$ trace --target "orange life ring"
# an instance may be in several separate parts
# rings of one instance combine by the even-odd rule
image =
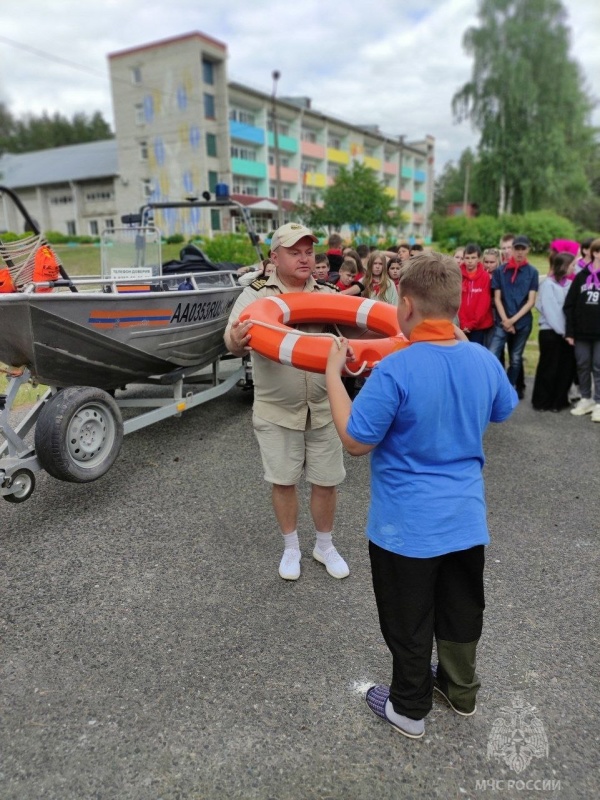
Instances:
[[[408,343],[399,330],[395,306],[379,301],[331,293],[323,294],[303,292],[299,293],[288,293],[259,299],[247,306],[240,315],[240,321],[252,320],[250,347],[261,355],[271,360],[308,371],[324,373],[332,342],[331,336],[318,334],[306,335],[288,326],[309,323],[325,323],[351,326],[370,331],[384,338],[362,339],[350,339],[350,344],[357,360],[345,368],[346,374],[353,375],[370,370],[387,355],[405,347]]]

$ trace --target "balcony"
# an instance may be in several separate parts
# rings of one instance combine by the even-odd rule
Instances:
[[[384,174],[391,175],[397,175],[398,171],[398,167],[396,163],[384,161],[383,164],[383,170]]]
[[[415,191],[413,197],[414,203],[419,203],[424,204],[426,201],[426,196],[424,192],[419,191]]]
[[[414,173],[414,178],[415,182],[424,183],[426,180],[426,176],[427,178],[425,171],[421,170],[415,170]]]
[[[301,141],[301,153],[302,155],[318,159],[325,159],[326,153],[326,149],[323,145],[311,142],[305,141]]]
[[[231,164],[232,174],[237,175],[265,179],[267,175],[266,165],[264,163],[237,158],[231,158]]]
[[[298,140],[289,136],[278,134],[278,146],[279,150],[289,153],[298,153]],[[274,136],[273,132],[269,131],[267,134],[267,141],[270,148],[275,148]]]
[[[251,142],[255,144],[264,145],[265,141],[265,133],[263,129],[243,123],[232,120],[230,120],[229,125],[230,136],[233,139]]]
[[[413,176],[413,168],[405,165],[402,168],[402,173],[401,173],[403,178],[412,178]]]
[[[400,195],[400,199],[403,201],[410,202],[412,199],[412,193],[411,191],[406,189],[402,189]]]
[[[298,184],[300,173],[297,169],[282,166],[280,169],[280,174],[281,182],[296,184]],[[275,165],[269,165],[269,177],[270,181],[277,181],[276,169]]]
[[[396,199],[397,195],[397,191],[393,187],[387,186],[389,187],[385,187],[384,192],[388,195],[394,199]]]
[[[333,148],[327,148],[327,157],[328,161],[333,163],[345,165],[349,164],[350,159],[350,155],[348,152]]]
[[[327,177],[324,173],[311,172],[307,172],[303,174],[303,186],[307,187],[320,188],[324,188],[328,185],[327,182]]]
[[[369,156],[364,156],[364,165],[373,170],[377,171],[381,170],[382,163],[381,159]]]

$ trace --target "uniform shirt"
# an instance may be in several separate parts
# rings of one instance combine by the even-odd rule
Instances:
[[[331,409],[328,400],[324,375],[305,371],[269,360],[254,351],[252,355],[254,390],[254,413],[261,418],[286,428],[297,430],[306,430],[310,412],[310,427],[314,429],[323,427],[332,421]],[[292,292],[282,284],[275,273],[264,279],[257,280],[239,295],[229,317],[227,329],[237,320],[244,309],[257,299]],[[305,284],[303,292],[336,293],[335,287],[330,284],[319,284],[311,276]],[[299,329],[314,332],[323,332],[323,325],[301,325]]]
[[[502,303],[506,313],[509,318],[515,315],[527,302],[530,291],[537,291],[539,284],[539,273],[531,264],[527,263],[518,269],[514,282],[512,281],[514,270],[508,269],[506,264],[501,265],[493,272],[491,284],[492,293],[496,290],[500,290]],[[518,331],[532,325],[533,318],[531,310],[518,320],[513,327]],[[497,326],[501,326],[501,320],[494,303],[494,318]]]
[[[371,495],[366,534],[369,539],[383,549],[408,557],[429,558],[489,543],[482,471],[484,460],[482,438],[488,423],[506,420],[519,400],[497,358],[480,345],[461,342],[450,347],[427,342],[418,342],[385,358],[373,371],[353,403],[347,431],[356,441],[376,446],[371,453]]]

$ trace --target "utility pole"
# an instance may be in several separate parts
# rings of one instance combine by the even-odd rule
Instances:
[[[279,147],[278,125],[276,107],[276,99],[277,83],[280,77],[280,72],[275,69],[272,73],[273,84],[272,95],[272,120],[274,143],[275,173],[276,177],[277,220],[277,227],[283,226],[283,215],[280,160]]]

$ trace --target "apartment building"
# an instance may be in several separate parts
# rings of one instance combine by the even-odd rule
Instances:
[[[217,184],[226,184],[232,197],[247,207],[258,232],[265,234],[277,226],[280,207],[284,222],[293,219],[295,203],[320,203],[323,190],[333,183],[341,167],[358,160],[372,169],[405,216],[398,237],[429,242],[434,180],[434,138],[428,136],[418,143],[382,133],[377,127],[351,124],[313,108],[309,97],[276,97],[227,79],[227,45],[201,33],[195,32],[109,54],[108,58],[115,123],[115,141],[70,147],[68,159],[56,151],[2,157],[0,166],[9,187],[25,194],[43,228],[70,234],[97,234],[100,227],[112,227],[121,215],[136,212],[144,203],[199,198],[208,190],[213,195]],[[189,208],[157,211],[154,218],[164,234],[205,235],[238,229],[241,219],[234,210]],[[35,159],[46,164],[43,180],[35,182]]]

